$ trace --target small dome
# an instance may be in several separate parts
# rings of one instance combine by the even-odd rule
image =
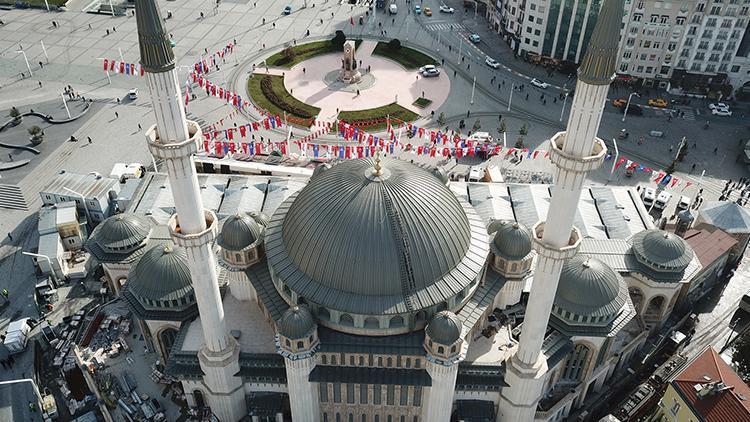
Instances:
[[[99,224],[91,234],[90,241],[97,244],[101,248],[107,252],[114,253],[128,253],[140,246],[149,236],[151,229],[150,225],[144,217],[134,214],[125,213],[112,216],[107,218]]]
[[[501,220],[491,222],[488,228],[488,233],[496,232],[494,238],[491,248],[494,254],[510,260],[520,260],[529,254],[532,249],[532,235],[530,230],[523,225],[515,221],[509,220]]]
[[[447,184],[450,180],[449,176],[448,175],[442,167],[436,167],[432,170],[432,174],[440,180],[443,184]]]
[[[684,270],[693,258],[693,251],[682,238],[672,233],[657,229],[650,229],[635,234],[632,239],[632,244],[633,250],[638,261],[657,271],[669,272],[670,271],[680,271]]]
[[[138,298],[153,301],[161,301],[180,300],[193,292],[192,282],[188,264],[187,254],[184,248],[176,247],[168,243],[155,246],[147,251],[130,271],[126,286]]]
[[[611,316],[617,313],[624,305],[627,299],[627,290],[624,282],[619,275],[607,265],[600,260],[583,255],[576,255],[565,263],[562,268],[559,283],[554,301],[555,306],[574,315],[589,316]]]
[[[228,217],[224,221],[220,235],[219,242],[220,246],[226,249],[235,251],[244,249],[257,241],[261,237],[262,231],[262,227],[255,218],[245,213],[238,213]]]
[[[279,323],[279,334],[293,340],[306,338],[316,326],[315,320],[306,306],[293,306],[286,311],[282,316]]]
[[[450,345],[456,342],[460,337],[462,329],[462,322],[455,314],[449,311],[441,311],[431,319],[425,331],[432,341],[438,343],[445,345]]]

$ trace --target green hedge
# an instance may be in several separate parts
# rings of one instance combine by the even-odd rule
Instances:
[[[285,111],[290,122],[302,125],[309,125],[313,118],[320,112],[319,108],[309,105],[296,99],[288,92],[284,86],[284,80],[282,76],[270,75],[261,75],[255,74],[248,81],[248,91],[250,96],[257,106],[273,114],[283,116]]]
[[[425,54],[411,48],[402,46],[397,49],[392,48],[388,43],[379,41],[372,53],[375,55],[379,55],[395,61],[408,69],[417,69],[422,66],[430,64],[436,65],[437,63],[433,58]]]
[[[294,53],[292,58],[285,57],[284,52],[285,48],[266,59],[266,64],[273,67],[290,68],[297,64],[316,56],[343,51],[343,48],[336,45],[330,40],[323,40],[289,47]],[[359,39],[354,41],[357,48],[363,40]]]
[[[371,109],[352,111],[341,111],[338,116],[340,120],[361,128],[369,130],[379,130],[387,127],[386,117],[390,116],[392,126],[396,127],[399,121],[404,121],[409,122],[417,119],[419,115],[395,103],[392,103],[387,105]]]
[[[414,101],[416,102],[412,103],[418,107],[423,108],[424,108],[428,106],[432,103],[432,100],[422,97],[421,97]]]

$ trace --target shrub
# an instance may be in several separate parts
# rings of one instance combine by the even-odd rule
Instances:
[[[293,60],[296,56],[296,54],[295,50],[290,47],[286,47],[282,52],[283,57],[289,61]]]
[[[268,76],[264,76],[260,84],[263,95],[273,104],[281,109],[286,111],[294,115],[304,118],[310,118],[314,116],[306,110],[303,109],[288,103],[275,92],[272,85],[272,79]]]
[[[528,135],[528,130],[529,128],[527,123],[524,123],[520,129],[519,131],[520,135]]]
[[[479,119],[476,119],[476,120],[473,125],[472,130],[474,132],[479,131],[477,130],[481,129],[481,123]]]
[[[498,133],[502,134],[506,132],[507,128],[506,122],[503,119],[503,122],[502,120],[498,129]]]
[[[15,118],[19,117],[20,115],[20,113],[14,105],[10,110],[9,115],[10,117]]]
[[[401,49],[401,44],[399,40],[397,39],[393,39],[388,42],[388,47],[392,50],[396,51]]]
[[[438,117],[437,119],[437,123],[441,126],[445,125],[446,120],[444,112],[441,112]]]
[[[525,148],[525,146],[523,137],[520,137],[520,135],[514,145],[516,149],[521,149]]]
[[[39,126],[35,125],[28,129],[28,133],[33,136],[37,135],[41,133],[42,133],[42,129]]]

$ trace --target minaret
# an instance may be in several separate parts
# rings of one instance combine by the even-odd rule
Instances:
[[[318,388],[309,378],[310,374],[316,366],[315,353],[319,345],[319,340],[317,334],[317,325],[306,305],[291,307],[284,313],[279,321],[277,329],[277,351],[284,357],[291,414],[292,421],[320,422],[320,410]]]
[[[425,330],[425,336],[423,347],[426,352],[427,360],[425,368],[431,378],[432,385],[426,389],[422,421],[448,422],[451,416],[459,363],[463,360],[462,321],[453,313],[449,311],[441,311],[431,319]]]
[[[585,56],[580,66],[575,98],[572,105],[566,131],[557,133],[551,138],[550,157],[556,167],[553,193],[546,221],[540,221],[532,229],[534,244],[539,256],[535,271],[518,350],[507,362],[505,381],[509,386],[504,388],[498,414],[498,421],[532,421],[544,386],[547,364],[541,350],[563,263],[575,254],[580,243],[580,232],[572,226],[586,173],[598,167],[606,156],[606,147],[603,141],[596,137],[609,87],[614,75],[617,60],[619,37],[623,13],[623,0],[606,0],[603,4]]]
[[[199,311],[204,338],[204,343],[198,353],[203,376],[204,393],[213,413],[223,422],[235,422],[247,413],[242,379],[236,376],[239,372],[239,344],[228,334],[217,278],[215,257],[210,248],[217,234],[217,219],[214,213],[203,208],[193,157],[201,140],[201,132],[197,123],[187,120],[182,102],[174,55],[156,0],[136,0],[137,24],[141,62],[146,75],[157,124],[147,130],[146,136],[150,152],[156,157],[165,160],[176,210],[169,222],[170,233],[174,243],[185,248],[189,258],[188,263]]]

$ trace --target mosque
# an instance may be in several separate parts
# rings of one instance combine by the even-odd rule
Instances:
[[[210,409],[219,420],[342,422],[562,421],[605,384],[627,369],[629,361],[705,268],[684,238],[655,228],[636,192],[626,187],[583,187],[586,173],[602,163],[607,149],[596,135],[617,55],[618,33],[623,0],[605,0],[581,70],[567,130],[551,138],[551,160],[556,165],[555,186],[450,182],[443,171],[426,169],[398,159],[374,157],[318,166],[309,180],[282,177],[197,174],[191,160],[201,135],[196,123],[186,120],[171,47],[155,0],[136,0],[141,59],[148,80],[157,123],[146,132],[151,153],[166,161],[167,174],[147,174],[127,211],[107,219],[95,228],[85,246],[101,264],[114,290],[125,298],[138,318],[148,344],[158,353],[168,372],[182,383],[189,406]]]

